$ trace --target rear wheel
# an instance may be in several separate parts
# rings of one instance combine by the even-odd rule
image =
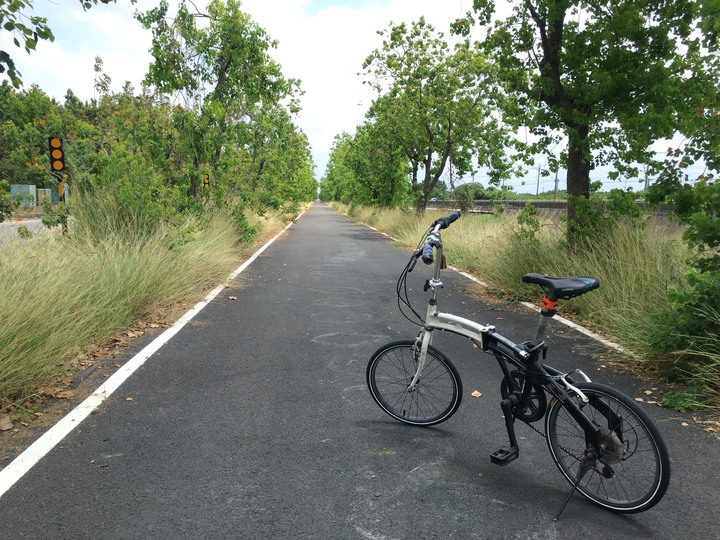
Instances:
[[[647,510],[659,502],[665,494],[670,479],[670,461],[667,449],[654,423],[634,401],[615,389],[595,383],[579,383],[575,386],[589,398],[589,403],[583,404],[579,396],[574,398],[581,409],[600,430],[601,436],[600,448],[594,451],[600,457],[583,476],[577,488],[586,498],[599,505],[616,512],[633,513]],[[552,458],[562,473],[572,485],[576,482],[581,459],[588,447],[583,429],[556,398],[549,406],[545,424],[548,444]]]
[[[414,388],[409,388],[416,372],[420,349],[414,340],[405,340],[386,344],[375,352],[368,363],[366,374],[367,384],[373,398],[384,411],[395,419],[408,424],[420,426],[429,426],[445,421],[457,411],[462,397],[462,386],[459,374],[447,357],[432,346],[428,347],[427,356],[423,370]]]

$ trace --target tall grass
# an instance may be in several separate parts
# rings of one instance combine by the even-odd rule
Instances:
[[[116,214],[102,210],[102,203],[93,207],[80,203],[68,237],[39,238],[23,243],[8,243],[0,246],[0,305],[3,322],[0,326],[0,411],[12,403],[22,402],[60,375],[75,368],[74,359],[92,345],[103,343],[142,320],[150,320],[176,313],[198,299],[209,289],[222,282],[251,247],[240,245],[226,216],[219,212],[209,212],[200,217],[178,218],[172,226],[159,223],[147,227],[140,215],[117,221]],[[249,219],[268,233],[278,231],[283,224],[276,220],[254,216]]]
[[[703,336],[695,337],[688,348],[682,352],[683,360],[678,367],[690,384],[689,391],[679,391],[670,396],[676,408],[689,410],[699,408],[709,402],[720,403],[720,335],[710,333]],[[717,308],[709,307],[706,313],[701,315],[709,318],[716,326],[720,326],[720,312]]]
[[[668,287],[684,288],[688,249],[681,237],[682,230],[672,223],[650,220],[642,226],[631,222],[620,222],[607,234],[601,234],[583,249],[569,253],[564,238],[564,226],[545,220],[538,231],[530,234],[523,230],[513,216],[466,215],[443,234],[445,253],[450,264],[473,273],[489,284],[491,288],[507,296],[534,301],[539,300],[537,287],[522,285],[520,278],[525,273],[534,272],[556,275],[586,275],[598,278],[602,284],[599,290],[561,304],[561,310],[634,352],[633,360],[653,368],[668,367],[675,357],[662,353],[685,341],[676,331],[676,314],[668,299]],[[350,216],[363,221],[371,214],[373,225],[394,237],[402,244],[413,247],[437,214],[428,212],[424,217],[395,210],[365,214],[365,210],[355,209]],[[703,377],[708,376],[706,388],[720,388],[720,362],[714,354],[715,362],[706,362]],[[694,351],[684,353],[707,356],[707,350],[718,350],[718,340],[698,343]]]

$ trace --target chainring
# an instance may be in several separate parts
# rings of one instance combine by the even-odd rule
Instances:
[[[533,381],[531,390],[528,401],[520,406],[515,407],[514,414],[516,419],[526,422],[534,422],[542,418],[545,414],[547,407],[547,399],[543,388],[535,381]],[[522,390],[524,386],[525,376],[523,372],[514,369],[510,374],[516,385],[510,385],[506,378],[503,378],[501,385],[501,395],[504,400],[512,393],[511,387],[516,386]]]

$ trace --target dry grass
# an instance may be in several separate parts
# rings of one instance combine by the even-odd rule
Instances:
[[[600,290],[563,304],[563,310],[572,312],[575,317],[638,353],[638,358],[654,358],[658,339],[672,339],[673,326],[672,309],[668,301],[667,290],[669,286],[683,287],[685,262],[688,252],[678,228],[650,220],[644,227],[620,223],[611,235],[600,238],[587,249],[569,255],[563,241],[565,229],[559,224],[546,219],[535,235],[521,235],[516,218],[508,216],[466,215],[443,233],[445,252],[450,264],[477,275],[493,289],[509,297],[537,300],[537,289],[522,284],[520,278],[525,273],[534,272],[556,275],[590,275],[601,281]],[[368,223],[396,238],[403,245],[414,247],[433,220],[445,212],[428,212],[423,216],[400,211],[339,207],[354,219]]]
[[[220,214],[212,214],[202,222],[189,218],[177,227],[159,227],[150,232],[134,234],[126,229],[114,234],[111,228],[99,236],[96,229],[108,223],[94,223],[95,234],[86,234],[79,230],[68,237],[36,238],[24,243],[3,244],[0,254],[0,310],[4,322],[0,327],[0,410],[29,398],[60,375],[76,369],[75,359],[90,347],[107,341],[141,321],[155,320],[164,315],[175,314],[200,298],[209,290],[224,280],[253,247],[240,245],[225,217]],[[278,217],[251,216],[247,220],[259,229],[258,242],[265,241],[286,226]]]

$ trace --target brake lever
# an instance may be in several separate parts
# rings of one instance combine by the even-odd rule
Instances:
[[[420,250],[416,250],[413,254],[410,261],[407,272],[409,273],[412,272],[416,265],[418,259],[422,253],[422,251]]]

